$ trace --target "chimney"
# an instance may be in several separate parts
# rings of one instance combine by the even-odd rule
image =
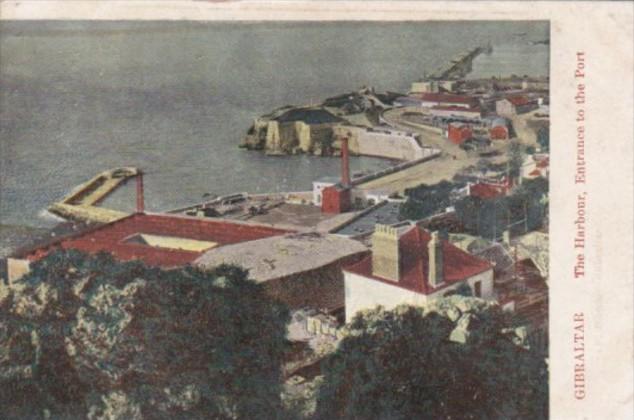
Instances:
[[[374,232],[372,236],[372,271],[373,275],[398,282],[400,278],[399,251],[399,241],[397,229],[386,225],[376,224]]]
[[[349,155],[349,150],[348,139],[347,137],[342,137],[341,140],[341,182],[343,187],[349,187],[351,182],[350,181]]]
[[[436,287],[443,283],[444,279],[443,266],[443,255],[442,242],[437,231],[431,233],[431,238],[428,244],[428,254],[429,258],[428,271],[428,282],[432,287]]]
[[[144,213],[144,192],[143,177],[143,173],[141,170],[137,170],[136,185],[136,195],[137,193],[136,202],[136,213]]]

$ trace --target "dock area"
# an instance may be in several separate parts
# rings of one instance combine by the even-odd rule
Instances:
[[[349,213],[337,215],[323,213],[320,207],[313,204],[313,191],[300,191],[298,192],[280,192],[257,194],[239,193],[215,198],[206,202],[167,211],[167,213],[182,214],[190,216],[219,218],[231,220],[248,221],[284,228],[297,230],[310,229],[327,232],[345,222],[355,214]]]
[[[139,173],[138,168],[128,167],[122,167],[107,170],[98,174],[86,182],[79,185],[59,201],[52,204],[48,209],[50,212],[66,219],[91,222],[106,223],[119,219],[128,215],[127,213],[116,210],[98,207],[98,204],[119,187],[131,178],[136,177]]]

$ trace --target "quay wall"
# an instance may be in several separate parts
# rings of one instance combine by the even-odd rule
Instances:
[[[425,157],[415,160],[405,162],[395,166],[391,167],[385,169],[363,177],[353,180],[352,183],[353,187],[360,187],[364,184],[369,182],[392,174],[406,169],[416,165],[421,164],[428,161],[440,156],[442,152],[438,149],[431,149],[431,148],[427,150],[431,151]]]
[[[415,160],[425,157],[425,150],[421,148],[415,139],[411,136],[390,133],[366,132],[360,135],[358,140],[359,148],[358,154],[384,157],[393,159],[404,160]]]
[[[367,156],[379,157],[403,161],[408,161],[421,159],[427,156],[431,153],[427,148],[421,147],[416,134],[402,130],[398,130],[391,128],[371,128],[347,126],[335,127],[335,135],[348,137],[350,142],[350,150],[352,154]]]

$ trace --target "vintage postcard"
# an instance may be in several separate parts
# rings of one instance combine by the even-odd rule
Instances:
[[[633,4],[626,2],[404,2],[18,1],[0,1],[0,418],[13,419],[629,419],[634,411],[633,240],[634,63]]]

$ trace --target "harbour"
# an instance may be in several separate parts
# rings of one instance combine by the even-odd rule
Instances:
[[[458,56],[468,44],[484,45],[490,40],[495,48],[492,55],[481,54],[473,60],[473,72],[479,76],[514,73],[526,65],[519,59],[528,47],[533,55],[546,47],[516,45],[508,35],[517,31],[516,24],[462,24],[398,24],[402,39],[391,26],[360,23],[344,25],[326,24],[332,31],[325,31],[316,23],[302,27],[278,24],[232,24],[202,25],[167,23],[168,33],[150,23],[90,23],[48,22],[37,25],[25,24],[15,30],[10,22],[3,26],[2,48],[5,58],[0,65],[2,96],[0,139],[0,213],[4,224],[51,227],[60,221],[42,212],[98,172],[125,165],[149,170],[145,185],[148,211],[165,211],[203,201],[205,194],[227,195],[238,191],[253,194],[309,190],[314,179],[338,173],[339,161],[336,157],[298,156],[265,156],[236,148],[253,118],[285,104],[300,104],[330,97],[370,83],[380,90],[406,91],[412,81]],[[309,60],[294,62],[298,69],[290,74],[278,71],[279,66],[298,56],[305,56],[300,44],[267,52],[267,45],[283,45],[283,38],[312,38],[326,46],[333,30],[337,33],[339,47],[314,51]],[[103,200],[101,206],[126,213],[133,212],[134,189],[123,185]],[[394,165],[384,159],[364,156],[350,158],[352,172],[376,172]],[[521,23],[527,40],[541,40],[548,35],[548,27]],[[317,76],[313,62],[344,55],[338,66],[321,68]],[[245,45],[228,55],[226,45]],[[25,61],[11,59],[32,50]],[[91,62],[77,58],[91,53]],[[548,58],[545,52],[534,65]],[[402,48],[381,47],[398,43]],[[502,64],[494,57],[503,53]],[[121,56],[135,59],[120,61]]]

